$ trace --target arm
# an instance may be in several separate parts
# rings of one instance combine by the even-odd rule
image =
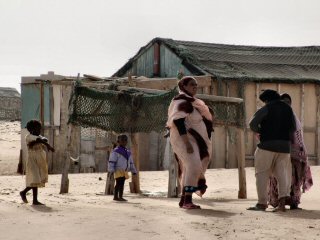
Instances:
[[[129,158],[130,170],[134,176],[136,173],[137,175],[137,171],[134,165],[133,159],[131,155]]]
[[[113,151],[110,155],[108,163],[108,172],[112,173],[115,172],[117,160],[118,160],[117,154],[114,152]]]
[[[48,143],[46,138],[38,137],[40,138],[38,138],[34,141],[29,142],[28,145],[31,149],[35,144],[39,143],[44,144],[47,148],[48,152],[49,150],[53,152],[56,150],[49,144]]]
[[[173,121],[177,128],[180,135],[184,142],[186,146],[188,154],[189,153],[193,153],[193,148],[190,142],[189,141],[187,134],[187,131],[185,125],[185,118],[181,118]]]
[[[257,133],[260,133],[260,124],[266,115],[267,115],[268,111],[266,107],[263,107],[257,111],[254,115],[250,121],[249,125],[251,130]]]

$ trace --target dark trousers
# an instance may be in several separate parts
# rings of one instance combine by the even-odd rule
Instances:
[[[125,182],[125,177],[121,177],[114,179],[116,180],[116,184],[114,190],[114,199],[118,199],[123,197],[124,186]]]

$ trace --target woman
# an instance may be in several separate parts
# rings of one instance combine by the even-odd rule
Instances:
[[[181,199],[179,203],[179,206],[185,209],[198,209],[201,207],[192,203],[192,195],[195,191],[200,196],[205,193],[207,187],[205,177],[204,175],[211,158],[212,146],[210,138],[212,130],[212,116],[208,108],[203,101],[194,97],[197,92],[197,81],[192,77],[186,76],[181,79],[178,84],[179,90],[179,94],[172,101],[168,110],[168,119],[167,126],[170,130],[170,140],[174,153],[179,165],[179,179],[182,189]]]
[[[303,192],[310,189],[313,184],[310,168],[308,161],[306,150],[303,138],[303,132],[300,121],[295,115],[296,126],[296,130],[293,137],[291,145],[291,152],[292,174],[292,181],[291,186],[290,199],[286,199],[286,205],[290,205],[290,209],[302,209],[297,206],[300,204],[301,193],[301,187]],[[279,203],[278,198],[277,182],[276,178],[272,177],[270,178],[269,193],[269,204],[273,206],[273,207],[277,207]],[[285,102],[291,106],[291,98],[289,94],[285,93],[281,95],[281,100]]]

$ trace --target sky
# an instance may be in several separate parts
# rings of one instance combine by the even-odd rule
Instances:
[[[227,44],[269,46],[301,46],[320,45],[320,0],[314,0],[178,0],[27,0],[0,0],[0,87],[14,87],[20,92],[21,76],[38,76],[52,70],[59,75],[74,76],[88,74],[107,77],[112,75],[137,53],[140,48],[156,37],[171,38],[177,40],[194,41]]]

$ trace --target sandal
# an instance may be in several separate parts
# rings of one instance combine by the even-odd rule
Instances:
[[[258,211],[265,211],[267,207],[267,206],[263,204],[256,204],[255,206],[247,208],[247,210]]]
[[[200,209],[202,208],[198,205],[196,205],[192,203],[186,203],[188,204],[184,204],[182,207],[182,208],[187,209]]]

